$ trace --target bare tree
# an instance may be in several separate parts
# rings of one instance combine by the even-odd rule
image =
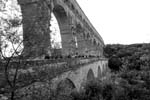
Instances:
[[[7,0],[2,0],[1,3],[2,5],[3,3],[3,7],[1,7],[1,13],[0,22],[1,20],[0,26],[1,48],[0,53],[1,57],[1,61],[3,69],[4,76],[7,84],[4,85],[7,86],[8,84],[9,90],[10,95],[11,93],[10,99],[13,100],[14,100],[14,97],[16,89],[16,82],[18,73],[18,69],[19,69],[21,63],[21,59],[22,59],[20,55],[23,49],[22,41],[22,37],[21,36],[19,32],[18,34],[18,28],[21,24],[21,20],[18,16],[14,16],[13,18],[7,13],[6,6]],[[11,66],[11,62],[13,61],[15,57],[17,57],[19,58],[15,60],[18,62],[17,66],[15,66],[14,71],[13,73],[10,73]]]
[[[0,51],[1,59],[2,66],[0,67],[3,67],[1,71],[0,69],[0,75],[2,72],[6,81],[6,84],[3,85],[8,89],[4,92],[6,92],[10,95],[10,99],[13,100],[15,99],[16,92],[18,88],[18,86],[17,85],[20,68],[26,66],[26,63],[22,64],[23,59],[24,59],[22,55],[21,55],[24,50],[23,44],[24,40],[23,42],[22,32],[21,34],[18,29],[22,24],[22,20],[20,16],[21,15],[19,15],[14,14],[13,18],[8,12],[7,14],[6,3],[9,1],[7,0],[0,0],[0,4],[2,1],[3,5],[4,6],[0,6],[0,14],[2,14],[2,16],[0,16],[0,41],[1,47]],[[54,46],[57,48],[59,47],[59,43]],[[31,27],[32,28],[28,29],[31,33],[33,28]],[[13,65],[13,62],[15,62],[18,64]],[[36,22],[41,19],[38,19],[34,22]],[[45,30],[43,27],[43,31]],[[30,38],[32,38],[31,36]],[[28,42],[27,40],[26,42]],[[0,89],[1,91],[1,87]]]
[[[26,65],[25,63],[23,64],[22,65],[23,57],[21,54],[24,49],[23,44],[23,38],[22,31],[19,30],[22,24],[22,20],[20,16],[19,11],[17,15],[15,13],[12,17],[10,14],[7,7],[6,7],[8,0],[1,0],[0,2],[2,6],[1,6],[0,10],[0,14],[3,16],[0,16],[0,44],[1,65],[3,66],[0,66],[2,70],[0,70],[0,74],[3,74],[4,78],[4,92],[8,94],[10,99],[13,100],[14,100],[16,90],[18,89],[17,84],[19,72],[19,70],[21,67],[25,67]],[[13,13],[14,9],[11,8]],[[12,64],[15,62],[17,64]],[[29,29],[29,30],[33,31],[30,29]],[[0,89],[1,91],[1,87]]]

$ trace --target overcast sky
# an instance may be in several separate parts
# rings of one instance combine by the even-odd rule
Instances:
[[[145,43],[150,42],[150,0],[77,0],[82,9],[88,17],[93,25],[97,30],[100,34],[104,40],[105,43],[108,44],[117,43],[124,44],[141,43]]]

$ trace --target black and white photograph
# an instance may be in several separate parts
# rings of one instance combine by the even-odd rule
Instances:
[[[0,0],[0,100],[150,100],[150,0]]]

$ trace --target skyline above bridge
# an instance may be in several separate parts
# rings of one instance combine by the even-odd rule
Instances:
[[[139,0],[135,0],[129,1],[131,0],[124,1],[120,1],[116,0],[112,1],[108,0],[104,1],[100,0],[95,0],[94,2],[90,0],[77,0],[77,1],[82,9],[89,19],[90,21],[102,37],[105,42],[105,44],[111,44],[115,43],[126,44],[139,43],[150,42],[150,29],[149,31],[150,23],[150,15],[148,11],[150,8],[149,6],[150,2],[150,1],[146,0],[145,1]],[[14,4],[16,0],[12,0],[13,2]]]
[[[150,18],[149,10],[150,8],[150,1],[148,0],[128,0],[124,1],[120,0],[94,0],[94,2],[91,0],[77,0],[77,1],[82,9],[89,19],[93,25],[105,41],[105,44],[110,44],[117,43],[124,44],[141,43],[145,43],[150,42]]]

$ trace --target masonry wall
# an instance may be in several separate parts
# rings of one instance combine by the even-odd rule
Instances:
[[[23,21],[23,39],[24,49],[22,55],[26,58],[35,58],[45,56],[51,56],[51,51],[50,32],[50,28],[49,30],[51,15],[50,17],[51,12],[53,12],[57,20],[59,25],[62,43],[62,55],[66,56],[67,55],[74,55],[77,53],[81,55],[88,55],[101,56],[102,50],[100,49],[104,47],[104,43],[100,35],[99,34],[92,25],[82,10],[77,3],[76,0],[51,0],[44,0],[46,1],[38,0],[18,0],[19,5],[20,3],[22,13]],[[78,43],[78,47],[76,47],[76,42]],[[75,39],[76,37],[77,41]]]

